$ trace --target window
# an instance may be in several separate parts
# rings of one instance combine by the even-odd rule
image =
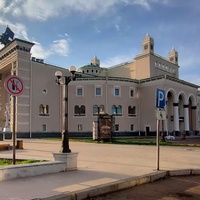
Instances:
[[[114,96],[120,96],[120,87],[115,87],[114,90]]]
[[[133,107],[129,106],[128,109],[128,116],[135,117],[136,115],[136,107],[134,105]]]
[[[97,116],[99,114],[104,114],[105,113],[104,110],[104,105],[99,105],[101,106],[95,105],[93,107],[93,116]]]
[[[130,88],[130,97],[132,97],[133,98],[135,94],[135,92],[134,88]]]
[[[99,115],[98,114],[98,105],[94,105],[93,108],[93,116]]]
[[[117,108],[117,115],[122,115],[122,106],[120,104]]]
[[[134,131],[134,124],[131,124],[131,131]]]
[[[111,109],[113,110],[111,111],[113,115],[120,116],[122,116],[122,107],[120,104],[119,106],[113,105]]]
[[[83,87],[79,86],[77,88],[77,96],[81,97],[82,95],[83,97]]]
[[[78,106],[77,104],[74,108],[74,116],[85,116],[86,110],[84,105]]]
[[[83,125],[82,124],[78,124],[78,131],[82,131],[83,129]]]
[[[81,116],[85,116],[85,106],[83,105],[81,105],[80,110],[80,114]]]
[[[102,94],[101,86],[95,86],[95,96],[101,96]]]
[[[119,131],[119,124],[115,124],[115,131]]]
[[[47,127],[46,124],[43,124],[42,127],[42,131],[45,132],[47,131]]]
[[[99,108],[99,114],[104,114],[105,113],[104,109],[104,105],[100,105]]]
[[[74,114],[75,116],[79,115],[79,106],[77,104],[74,108]]]
[[[39,109],[39,115],[42,116],[49,116],[49,106],[47,105],[40,104]]]

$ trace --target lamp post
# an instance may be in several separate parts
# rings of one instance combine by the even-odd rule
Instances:
[[[56,71],[55,73],[56,79],[57,77],[56,82],[58,85],[62,85],[62,144],[61,153],[71,153],[71,151],[69,147],[69,141],[68,124],[68,83],[69,85],[70,81],[75,80],[75,75],[76,67],[72,66],[71,66],[69,70],[71,72],[71,76],[63,76],[61,71]]]

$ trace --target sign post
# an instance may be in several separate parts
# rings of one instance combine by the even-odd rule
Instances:
[[[157,170],[159,170],[160,153],[160,148],[159,137],[160,121],[161,120],[165,120],[166,118],[166,113],[164,109],[166,100],[165,99],[165,90],[157,89],[156,92],[156,106],[157,110],[156,111],[157,127],[157,136],[156,140],[157,146]]]
[[[15,141],[16,139],[15,123],[16,119],[16,96],[19,96],[23,92],[24,86],[22,79],[17,76],[11,76],[7,78],[4,83],[5,89],[12,95],[13,99],[13,130],[13,165],[15,165],[16,156],[16,149],[15,147],[16,141]]]

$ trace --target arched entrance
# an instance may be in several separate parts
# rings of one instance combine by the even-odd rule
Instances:
[[[175,93],[171,88],[168,92],[167,90],[166,97],[166,112],[167,118],[165,124],[165,128],[168,133],[172,133],[174,130],[174,115],[173,104],[175,100]]]

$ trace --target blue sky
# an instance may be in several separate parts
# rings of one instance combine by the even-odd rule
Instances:
[[[78,68],[89,63],[95,54],[100,59],[102,67],[109,67],[119,63],[129,61],[133,59],[135,55],[141,53],[142,49],[141,43],[147,32],[154,38],[155,46],[155,53],[167,58],[168,54],[172,47],[179,52],[180,78],[193,83],[200,85],[200,61],[199,57],[200,53],[200,25],[199,21],[200,17],[200,0],[56,0],[0,0],[0,33],[4,32],[7,25],[14,31],[15,37],[36,43],[32,50],[32,56],[45,59],[45,62],[67,68],[72,65]]]

